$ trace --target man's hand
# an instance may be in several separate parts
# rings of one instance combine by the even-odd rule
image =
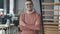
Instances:
[[[20,21],[20,25],[25,26],[27,25],[22,21]]]

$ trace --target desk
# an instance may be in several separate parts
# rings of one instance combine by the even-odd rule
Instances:
[[[4,28],[9,27],[5,24],[0,24],[0,28]],[[10,26],[14,26],[14,24],[10,24]]]
[[[2,32],[4,28],[7,28],[7,34],[11,34],[9,33],[10,31],[10,27],[9,27],[5,24],[0,24],[0,29],[2,29]],[[14,24],[10,24],[10,26],[14,26]],[[1,33],[3,34],[3,32]]]

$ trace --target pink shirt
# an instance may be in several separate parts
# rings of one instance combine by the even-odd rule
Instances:
[[[35,12],[34,12],[30,14],[26,13],[21,14],[20,19],[21,20],[25,22],[26,26],[25,27],[21,25],[20,24],[20,28],[22,31],[23,33],[25,30],[25,34],[27,31],[32,34],[33,32],[36,33],[37,33],[38,30],[40,30],[41,26],[40,27],[41,23],[41,18],[39,14]],[[32,31],[32,32],[31,33],[31,31]]]

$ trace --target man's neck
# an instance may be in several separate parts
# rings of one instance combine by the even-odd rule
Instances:
[[[34,12],[32,9],[31,11],[27,11],[28,14],[30,14]]]

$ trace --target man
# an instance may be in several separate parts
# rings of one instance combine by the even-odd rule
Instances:
[[[25,3],[26,7],[26,12],[21,14],[20,17],[20,29],[22,30],[21,34],[38,34],[38,32],[40,31],[41,25],[40,27],[41,23],[41,18],[39,14],[35,12],[37,11],[34,11],[34,6],[32,1],[31,0],[27,0]]]

